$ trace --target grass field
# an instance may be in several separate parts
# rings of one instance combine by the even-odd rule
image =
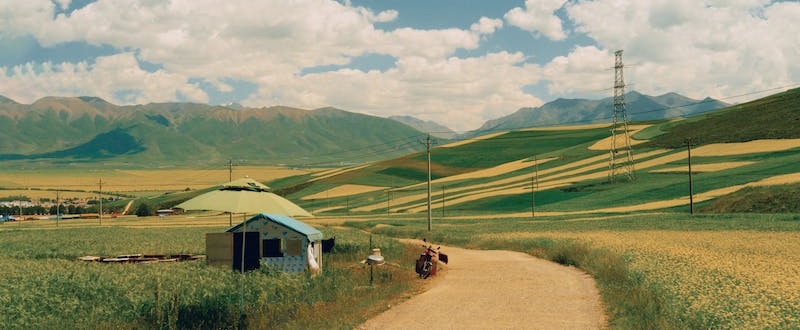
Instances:
[[[211,329],[244,327],[259,328],[352,328],[377,311],[419,289],[411,265],[418,251],[379,236],[374,237],[372,244],[380,248],[389,263],[375,269],[372,287],[368,268],[360,263],[370,252],[370,237],[364,233],[343,228],[321,228],[327,236],[337,236],[337,246],[332,253],[323,256],[323,271],[319,276],[291,275],[266,269],[241,275],[230,270],[207,266],[204,261],[149,264],[106,264],[77,261],[78,257],[86,255],[112,256],[135,253],[182,253],[205,254],[204,233],[223,231],[227,226],[227,216],[208,216],[199,218],[131,218],[107,220],[100,226],[93,220],[50,221],[44,220],[0,224],[0,322],[5,329],[86,328],[114,328],[131,329],[152,328]],[[244,303],[244,319],[240,318],[240,298]]]

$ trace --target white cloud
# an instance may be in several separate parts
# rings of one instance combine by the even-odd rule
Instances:
[[[795,23],[800,14],[800,3],[794,2],[771,3],[767,1],[722,1],[702,2],[691,0],[620,1],[614,0],[599,0],[590,2],[579,2],[567,6],[567,11],[578,32],[586,33],[609,53],[617,49],[624,49],[624,62],[633,66],[626,68],[626,82],[635,85],[631,88],[650,94],[658,94],[674,91],[696,98],[708,96],[720,98],[768,89],[800,81],[800,63],[795,60],[800,54],[800,25]],[[577,49],[566,58],[586,57]],[[744,99],[727,99],[732,102],[740,102]],[[557,68],[556,64],[552,63],[548,67]],[[595,80],[602,80],[599,74]],[[614,63],[609,61],[606,68]]]
[[[397,67],[384,72],[376,71],[365,72],[349,69],[305,75],[298,79],[290,80],[288,86],[281,85],[287,81],[261,81],[262,92],[244,103],[256,105],[276,100],[284,104],[295,104],[309,109],[332,104],[344,109],[362,109],[376,115],[397,114],[408,114],[423,119],[436,121],[458,130],[475,129],[487,120],[516,111],[522,104],[535,106],[542,104],[541,100],[522,92],[520,86],[535,83],[540,77],[538,67],[521,64],[525,57],[520,53],[500,52],[480,57],[464,59],[453,57],[445,59],[429,59],[425,57],[404,57],[398,60]]]
[[[476,128],[486,120],[496,118],[524,107],[541,105],[541,100],[522,91],[523,86],[538,85],[544,79],[550,95],[543,97],[607,96],[613,80],[613,50],[625,49],[626,79],[633,89],[652,94],[675,91],[694,97],[723,97],[800,81],[800,30],[800,4],[796,2],[771,3],[764,0],[719,1],[670,0],[634,1],[604,0],[569,2],[563,0],[527,1],[525,7],[508,10],[503,20],[483,17],[467,28],[422,29],[411,27],[388,30],[376,28],[374,23],[395,21],[404,13],[393,10],[378,12],[329,0],[253,1],[172,0],[168,1],[99,0],[67,15],[52,16],[66,2],[34,1],[7,1],[0,8],[0,39],[31,35],[45,48],[70,41],[112,46],[121,53],[73,63],[42,63],[0,68],[0,93],[25,103],[47,95],[96,95],[118,103],[173,101],[182,98],[205,103],[209,98],[194,80],[223,92],[234,92],[233,80],[257,84],[256,92],[240,102],[252,106],[283,105],[310,108],[329,106],[383,116],[409,114],[444,123],[460,130]],[[497,38],[505,22],[553,40],[568,40],[566,30],[593,38],[595,45],[577,45],[542,67],[525,61],[541,54],[503,51]],[[394,57],[395,67],[367,72],[351,69],[303,74],[309,68],[345,66],[365,54]],[[161,69],[151,73],[139,67],[143,60]],[[491,54],[479,49],[486,40],[495,47]],[[555,13],[563,10],[569,18],[562,21]]]
[[[98,96],[113,102],[132,103],[166,102],[176,100],[178,93],[193,102],[208,102],[208,95],[196,86],[188,82],[187,77],[162,71],[148,72],[140,69],[133,53],[122,53],[115,55],[97,58],[93,65],[86,62],[55,64],[47,61],[38,66],[31,63],[0,70],[0,85],[4,86],[3,93],[18,101],[29,103],[44,96],[81,96],[85,95]],[[133,99],[119,99],[115,96],[118,91],[129,91]]]
[[[471,25],[470,30],[477,33],[485,35],[494,33],[498,29],[502,28],[503,24],[503,21],[499,19],[492,19],[485,17],[481,17],[478,22]]]
[[[613,71],[607,70],[614,65],[614,55],[608,51],[599,49],[593,46],[577,47],[569,54],[565,56],[559,56],[555,58],[543,68],[543,74],[548,82],[548,90],[551,95],[571,96],[576,95],[581,95],[585,97],[590,95],[599,98],[608,96],[602,95],[604,90],[608,89],[613,83]]]
[[[553,13],[562,7],[566,2],[566,0],[525,0],[525,9],[518,7],[514,8],[506,13],[504,17],[511,25],[516,26],[524,30],[540,34],[552,40],[561,40],[567,37],[563,29],[562,22],[560,18]]]
[[[92,66],[86,62],[50,64],[51,70],[38,73],[32,70],[10,68],[2,79],[19,88],[1,92],[26,103],[46,95],[97,95],[118,103],[146,102],[176,100],[177,95],[199,102],[208,101],[208,96],[189,80],[199,79],[221,92],[231,92],[232,86],[223,82],[231,79],[256,83],[259,90],[241,103],[253,106],[284,105],[308,108],[330,106],[384,116],[411,113],[423,118],[444,120],[463,119],[452,123],[454,128],[464,130],[477,127],[484,121],[526,106],[541,104],[540,100],[521,91],[521,86],[536,83],[539,67],[523,64],[524,55],[501,52],[473,58],[462,59],[451,57],[458,49],[473,50],[480,46],[481,37],[493,33],[503,25],[502,20],[483,17],[468,29],[450,28],[429,30],[406,28],[385,31],[374,27],[374,23],[395,20],[400,13],[393,10],[376,13],[367,9],[325,0],[277,1],[251,1],[175,0],[171,1],[99,0],[71,13],[53,18],[54,6],[51,1],[41,1],[9,11],[0,27],[24,26],[14,31],[31,34],[45,47],[75,41],[111,46],[130,53],[97,58]],[[397,67],[384,71],[364,72],[350,69],[306,75],[300,75],[304,68],[348,64],[352,59],[365,54],[389,55],[397,59]],[[136,58],[164,68],[152,73],[141,70]],[[34,19],[26,19],[21,13],[36,14]],[[118,91],[137,91],[120,97]]]

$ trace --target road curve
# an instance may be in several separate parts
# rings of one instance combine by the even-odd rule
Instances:
[[[580,270],[540,259],[518,252],[495,250],[470,250],[443,246],[441,250],[449,256],[450,263],[444,266],[445,270],[438,278],[428,279],[435,281],[430,289],[380,314],[361,325],[357,329],[422,329],[426,328],[467,329],[598,329],[607,327],[603,307],[593,278]]]

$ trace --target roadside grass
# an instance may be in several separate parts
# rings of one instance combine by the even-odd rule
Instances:
[[[689,215],[652,213],[609,216],[561,217],[544,217],[521,219],[497,219],[439,220],[433,223],[433,230],[428,232],[423,221],[411,218],[381,220],[373,222],[351,222],[347,225],[389,236],[427,238],[438,243],[481,249],[504,249],[524,252],[563,264],[581,268],[596,279],[605,303],[611,327],[625,329],[655,328],[662,329],[707,328],[790,328],[800,322],[800,280],[796,277],[800,264],[800,215]]]
[[[49,228],[54,224],[44,221],[0,224],[0,276],[4,284],[0,286],[0,323],[7,329],[54,328],[111,328],[134,329],[147,328],[184,329],[257,328],[353,328],[395,301],[406,299],[411,292],[421,289],[411,267],[418,251],[391,239],[346,228],[321,228],[326,237],[335,236],[337,244],[332,253],[323,255],[323,272],[316,276],[288,274],[265,268],[242,275],[228,269],[207,266],[204,261],[146,264],[108,264],[77,261],[78,256],[90,255],[111,256],[135,253],[205,253],[205,233],[223,231],[225,226],[197,227],[157,227],[125,228],[137,221],[109,220],[104,227],[83,223],[76,227]],[[360,263],[370,252],[370,242],[381,249],[388,264],[374,268],[374,281],[370,283],[370,268]],[[244,303],[244,317],[240,317],[240,298]],[[144,221],[157,225],[164,220],[154,219]]]

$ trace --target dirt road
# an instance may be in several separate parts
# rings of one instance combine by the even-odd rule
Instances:
[[[598,291],[592,278],[578,269],[535,258],[523,253],[507,251],[483,251],[443,247],[442,251],[449,256],[450,262],[439,276],[428,279],[434,281],[429,290],[402,303],[367,321],[359,329],[515,329],[596,329],[605,327],[606,322]]]

